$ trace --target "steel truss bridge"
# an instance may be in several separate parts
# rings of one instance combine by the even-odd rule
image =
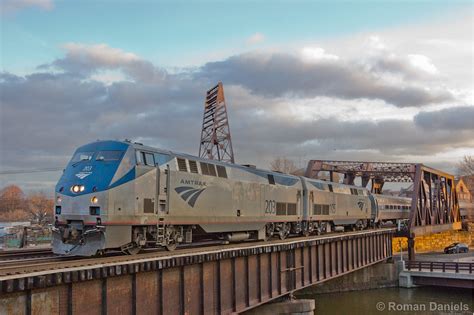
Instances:
[[[376,193],[381,193],[385,182],[400,182],[413,183],[413,190],[411,194],[412,200],[408,228],[403,235],[408,237],[410,259],[414,259],[414,240],[415,236],[440,232],[448,230],[456,230],[461,229],[461,220],[458,200],[455,188],[454,176],[418,163],[400,163],[378,162],[346,161],[318,160],[311,160],[308,164],[305,176],[312,178],[317,178],[320,172],[329,172],[331,182],[335,173],[344,174],[344,183],[354,185],[355,178],[360,178],[363,188],[371,182],[371,192]]]

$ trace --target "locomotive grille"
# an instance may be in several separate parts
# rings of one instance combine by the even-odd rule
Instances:
[[[218,176],[223,178],[227,178],[226,168],[223,166],[219,165],[215,166],[217,167],[217,172]]]
[[[278,202],[276,204],[276,215],[286,215],[286,203],[282,203]]]
[[[296,215],[297,213],[297,207],[296,203],[285,203],[277,202],[276,205],[276,215]]]
[[[177,162],[179,171],[187,172],[187,168],[186,161],[185,159],[177,158]]]
[[[198,170],[196,161],[190,160],[188,160],[190,169],[191,174],[192,173],[198,173]]]
[[[287,215],[296,215],[296,203],[288,203],[287,206]]]
[[[329,205],[321,204],[316,204],[314,205],[313,206],[313,214],[316,215],[329,215]]]

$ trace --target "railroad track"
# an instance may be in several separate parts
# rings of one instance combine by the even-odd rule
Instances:
[[[52,252],[51,248],[27,248],[29,249],[1,250],[0,251],[0,262],[10,260],[27,259],[31,258],[50,257],[54,255]]]
[[[145,259],[158,258],[165,258],[171,256],[184,256],[199,253],[218,250],[230,250],[230,249],[251,247],[265,245],[271,245],[285,243],[291,243],[303,239],[314,240],[335,236],[331,232],[330,234],[310,237],[295,237],[282,241],[275,239],[265,242],[261,241],[245,242],[227,245],[212,243],[182,246],[175,251],[171,252],[161,249],[154,249],[146,250],[136,255],[124,255],[119,252],[108,254],[103,257],[67,257],[59,256],[17,260],[13,262],[5,264],[0,263],[0,277],[6,277],[54,270],[67,269],[72,269],[84,267],[97,266],[97,268],[103,267],[111,264],[132,262]],[[345,233],[343,234],[362,234],[366,231]]]

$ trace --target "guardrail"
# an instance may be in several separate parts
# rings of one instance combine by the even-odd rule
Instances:
[[[407,261],[405,266],[408,271],[429,271],[431,272],[436,271],[440,271],[444,272],[449,271],[455,271],[455,273],[467,273],[472,274],[474,269],[474,263],[462,262],[450,262],[416,261]]]

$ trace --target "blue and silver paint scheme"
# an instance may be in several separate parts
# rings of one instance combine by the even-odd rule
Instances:
[[[259,240],[267,239],[268,234],[286,237],[283,232],[296,234],[331,231],[331,227],[340,229],[351,228],[366,228],[381,213],[376,206],[384,202],[364,188],[285,174],[251,167],[203,159],[195,156],[168,151],[125,141],[97,141],[78,148],[65,170],[56,187],[56,218],[53,230],[53,252],[58,254],[90,256],[104,250],[117,249],[130,253],[134,252],[132,248],[168,246],[170,240],[181,242],[191,242],[194,236],[200,237],[233,240],[248,238]],[[111,159],[101,158],[106,155],[115,157]]]
[[[106,237],[106,233],[113,234],[115,228],[106,226],[111,217],[110,193],[116,188],[131,183],[135,178],[135,150],[130,143],[114,141],[97,141],[78,148],[74,154],[73,159],[69,162],[55,188],[56,202],[55,206],[56,222],[53,231],[53,253],[67,255],[80,255],[89,256],[113,244],[113,239]],[[101,160],[98,155],[102,152],[114,152],[116,156],[111,160]],[[90,157],[83,160],[75,161],[74,157],[82,153]],[[78,192],[73,191],[73,186],[84,187]],[[95,207],[93,212],[90,207]]]

